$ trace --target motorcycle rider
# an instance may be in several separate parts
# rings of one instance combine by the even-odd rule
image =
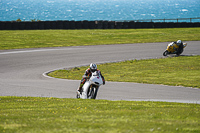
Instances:
[[[78,92],[81,92],[82,90],[82,88],[88,78],[90,78],[92,74],[92,72],[99,71],[99,72],[101,76],[103,81],[103,86],[105,84],[105,80],[100,71],[100,70],[97,69],[97,65],[93,63],[91,63],[90,65],[90,69],[89,67],[85,72],[85,74],[84,74],[80,84],[80,87],[78,88]]]
[[[180,55],[183,51],[183,44],[181,40],[179,40],[173,43],[178,44],[176,45],[180,47],[177,49],[177,55]]]

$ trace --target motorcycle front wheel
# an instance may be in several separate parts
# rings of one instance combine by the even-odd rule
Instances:
[[[76,97],[78,100],[80,98],[80,94],[78,94],[78,91]]]
[[[166,50],[163,54],[163,56],[167,56],[168,55],[168,51]]]
[[[98,88],[94,87],[93,86],[90,90],[89,95],[88,93],[88,98],[91,99],[96,99],[97,94],[98,90]]]

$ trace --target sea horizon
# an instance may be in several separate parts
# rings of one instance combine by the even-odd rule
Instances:
[[[175,0],[177,1],[171,0],[109,0],[111,1],[103,0],[0,0],[0,21],[15,21],[19,19],[23,21],[29,21],[33,20],[48,21],[67,20],[72,21],[81,21],[85,20],[90,21],[102,20],[111,21],[127,21],[140,20],[169,19],[192,18],[200,18],[200,0]],[[200,22],[200,19],[192,20],[195,21]]]

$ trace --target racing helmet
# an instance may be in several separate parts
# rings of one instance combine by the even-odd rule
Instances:
[[[182,43],[181,39],[180,41],[179,39],[176,43],[178,46]]]
[[[91,72],[95,72],[97,69],[97,65],[93,63],[92,64],[91,62],[90,67]]]

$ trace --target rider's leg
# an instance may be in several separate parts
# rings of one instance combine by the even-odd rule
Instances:
[[[79,92],[83,91],[82,90],[82,88],[86,80],[84,77],[81,81],[80,85],[78,89]]]

